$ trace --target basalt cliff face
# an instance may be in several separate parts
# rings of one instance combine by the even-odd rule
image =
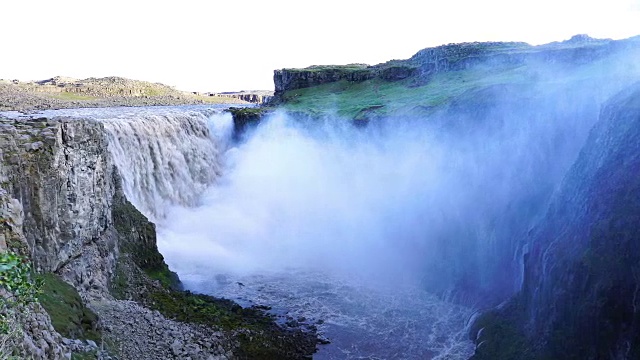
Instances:
[[[640,169],[640,86],[636,85],[614,97],[601,112],[600,119],[591,131],[588,139],[552,200],[546,215],[524,241],[524,279],[521,289],[513,298],[494,310],[480,317],[472,334],[478,346],[474,359],[635,359],[640,357],[640,297],[640,247],[638,222],[640,218]]]
[[[0,182],[2,189],[2,203],[3,235],[0,244],[3,250],[10,249],[28,256],[39,273],[54,274],[73,286],[86,302],[96,299],[112,298],[109,291],[123,244],[136,244],[146,252],[159,254],[156,261],[163,262],[155,243],[154,227],[140,214],[128,214],[129,228],[116,229],[122,219],[121,208],[130,206],[122,193],[119,176],[107,148],[107,139],[102,125],[98,121],[42,118],[30,120],[0,120]],[[30,317],[24,320],[24,341],[15,345],[21,356],[52,359],[68,357],[72,348],[69,341],[62,341],[62,336],[51,327],[49,315],[36,303]]]
[[[85,290],[105,291],[116,260],[117,234],[114,230],[111,210],[114,202],[116,174],[113,163],[107,151],[106,139],[98,122],[39,119],[25,122],[3,121],[1,142],[2,153],[0,173],[3,188],[20,203],[24,214],[23,229],[31,257],[39,271],[60,273],[69,281]],[[99,254],[110,254],[105,257]]]
[[[10,331],[17,331],[13,336],[3,335],[3,345],[0,350],[13,349],[14,354],[37,359],[55,359],[68,358],[71,354],[69,347],[65,345],[63,337],[53,328],[49,314],[37,303],[28,306],[15,313],[2,314],[7,322],[11,324],[22,324],[18,327],[14,326]],[[17,199],[11,197],[4,189],[0,189],[0,251],[5,251],[7,247],[27,250],[27,242],[23,230],[24,215],[21,204]],[[0,299],[7,299],[11,295],[4,289],[0,289]]]

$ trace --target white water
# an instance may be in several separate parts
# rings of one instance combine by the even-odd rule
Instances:
[[[245,305],[269,305],[276,313],[294,320],[300,318],[316,323],[321,333],[331,340],[315,357],[321,359],[369,358],[374,359],[466,359],[473,353],[464,326],[473,310],[445,302],[420,288],[421,257],[425,246],[423,223],[426,209],[441,196],[432,189],[443,186],[442,179],[432,175],[441,165],[441,154],[431,146],[427,135],[405,132],[389,137],[384,134],[366,134],[337,122],[309,129],[280,114],[263,126],[244,143],[227,149],[221,159],[222,176],[202,194],[196,207],[172,207],[159,228],[159,246],[170,266],[178,272],[187,288],[237,300]],[[230,117],[212,116],[211,123],[213,140],[223,149],[228,143]]]
[[[100,120],[104,125],[109,141],[109,150],[122,178],[124,191],[128,199],[153,222],[162,222],[166,215],[165,211],[172,205],[195,206],[199,196],[220,174],[220,150],[224,145],[211,140],[209,116],[220,116],[224,105],[212,106],[188,105],[182,106],[129,107],[66,109],[42,111],[28,116],[13,112],[2,113],[13,118],[30,118],[35,116],[84,118]],[[227,137],[222,129],[214,129],[221,137]]]
[[[165,216],[164,210],[171,205],[195,206],[199,195],[213,182],[220,172],[217,160],[219,156],[217,148],[210,138],[207,126],[207,116],[197,111],[185,112],[176,111],[163,114],[141,114],[135,117],[122,116],[104,119],[105,127],[109,136],[109,148],[119,169],[123,180],[123,186],[125,193],[133,204],[155,222],[161,221]]]

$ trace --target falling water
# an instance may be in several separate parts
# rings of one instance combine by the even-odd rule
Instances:
[[[164,211],[170,205],[194,206],[197,202],[197,198],[215,179],[221,171],[218,163],[219,151],[215,143],[211,141],[206,115],[200,112],[191,111],[160,114],[143,114],[133,117],[124,117],[108,118],[103,120],[109,137],[109,149],[122,176],[124,191],[135,206],[153,220],[159,221],[165,217]]]

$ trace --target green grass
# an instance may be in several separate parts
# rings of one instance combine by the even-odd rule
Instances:
[[[357,119],[373,115],[383,116],[390,114],[399,115],[421,111],[443,105],[452,99],[471,89],[498,84],[525,83],[529,77],[522,67],[506,69],[499,71],[489,71],[482,69],[446,72],[436,74],[425,84],[421,86],[415,86],[415,80],[411,78],[399,81],[385,81],[377,78],[361,82],[355,82],[341,81],[312,87],[288,91],[283,94],[284,108],[291,111],[298,111],[316,114],[334,113],[339,116],[351,119]]]
[[[232,301],[186,291],[170,291],[154,291],[149,294],[147,305],[151,308],[157,310],[167,317],[183,322],[200,324],[221,328],[232,333],[241,330],[236,336],[239,346],[234,350],[234,354],[240,359],[300,359],[302,355],[298,350],[305,347],[309,353],[315,348],[315,337],[307,336],[300,332],[286,332],[275,325],[273,317],[265,313],[261,309],[243,308]]]
[[[93,351],[89,352],[86,352],[72,353],[71,358],[71,360],[93,360],[97,358],[97,351]]]
[[[247,103],[247,102],[237,99],[229,97],[215,96],[214,96],[193,95],[196,99],[200,100],[206,103],[212,104],[216,104],[235,103],[243,104]]]
[[[361,70],[366,70],[369,65],[365,64],[349,64],[345,65],[313,65],[306,68],[297,68],[285,69],[293,72],[307,72],[311,71],[311,72],[334,71],[342,71],[347,72]]]
[[[43,281],[42,292],[39,297],[39,301],[51,318],[53,327],[61,334],[66,337],[73,338],[90,339],[98,342],[102,336],[94,329],[98,319],[96,315],[89,309],[85,307],[76,289],[53,273],[47,273],[37,276]]]
[[[167,95],[169,93],[164,89],[158,88],[150,86],[143,88],[142,95],[145,96],[150,96],[150,97]]]
[[[359,120],[391,115],[397,116],[429,114],[466,93],[497,85],[525,85],[531,87],[550,87],[558,89],[580,86],[596,86],[600,83],[609,83],[613,81],[629,81],[629,72],[622,66],[617,65],[620,60],[615,57],[604,57],[583,65],[531,66],[526,65],[495,67],[476,66],[466,70],[440,72],[428,78],[412,77],[396,81],[387,81],[379,78],[358,82],[352,82],[344,80],[311,87],[286,91],[282,96],[282,107],[288,111],[317,115],[336,115],[349,119]],[[638,71],[632,76],[639,76]]]
[[[145,273],[153,280],[157,280],[161,283],[163,287],[172,289],[176,289],[180,288],[180,282],[178,277],[176,273],[172,272],[167,265],[163,263],[162,265],[155,267],[151,269],[144,269]]]
[[[98,98],[91,96],[86,95],[70,92],[62,92],[60,93],[55,93],[51,94],[50,93],[51,97],[62,100],[73,101],[86,101],[95,100]]]

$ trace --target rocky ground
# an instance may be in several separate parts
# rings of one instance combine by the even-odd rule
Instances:
[[[47,80],[32,82],[9,81],[0,79],[0,111],[7,111],[14,110],[24,112],[49,109],[96,107],[174,105],[224,103],[249,103],[239,98],[201,95],[177,90],[165,85],[116,77],[98,78],[92,78],[80,80],[61,77],[55,77]]]
[[[224,334],[207,327],[173,321],[166,318],[157,311],[153,311],[141,306],[137,302],[122,300],[100,300],[89,305],[99,316],[101,321],[102,333],[107,343],[113,344],[123,359],[199,359],[208,360],[227,359],[232,357],[228,342]]]

